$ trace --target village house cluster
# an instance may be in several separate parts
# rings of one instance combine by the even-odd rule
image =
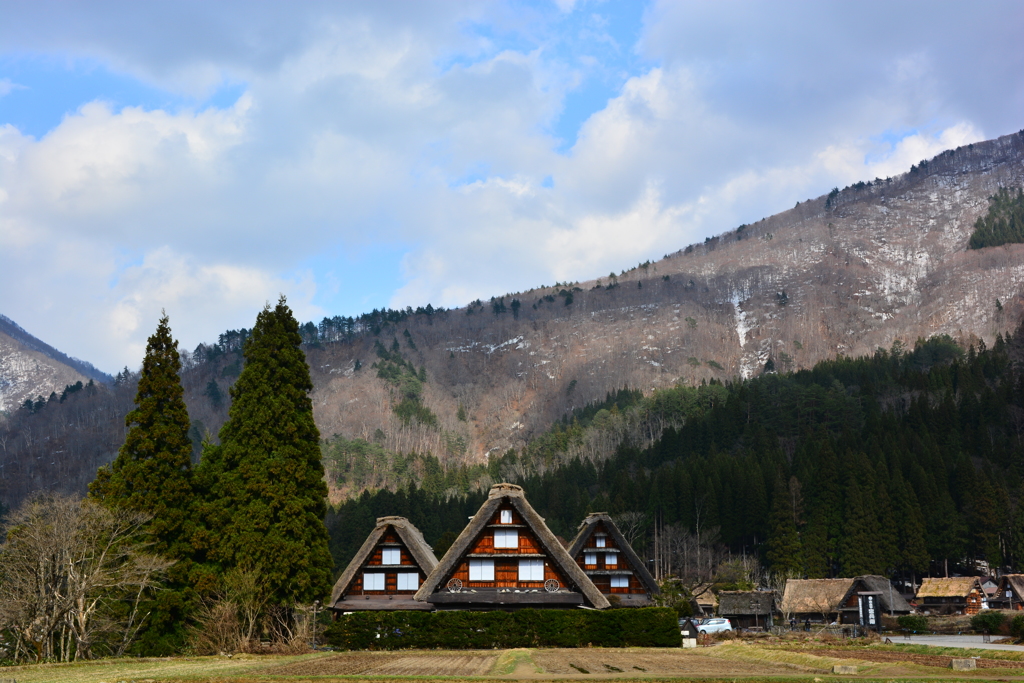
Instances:
[[[334,586],[330,604],[336,614],[355,611],[476,609],[641,607],[654,605],[659,586],[607,513],[592,513],[582,522],[575,538],[565,547],[526,499],[522,488],[511,483],[492,486],[488,498],[439,562],[419,530],[404,517],[382,517]],[[850,578],[787,580],[780,599],[776,591],[701,591],[692,603],[696,615],[728,618],[736,629],[770,629],[779,619],[794,624],[850,624],[879,628],[882,615],[902,616],[916,609],[884,576],[869,575]],[[986,608],[1022,610],[1023,574],[1010,574],[996,580],[973,577],[925,578],[914,596],[917,612],[976,614]]]

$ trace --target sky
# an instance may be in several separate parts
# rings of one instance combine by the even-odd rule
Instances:
[[[107,372],[138,367],[163,309],[184,349],[215,340],[222,330],[251,326],[260,308],[284,294],[300,321],[410,306],[450,307],[558,281],[582,281],[634,266],[862,179],[894,175],[946,149],[1024,129],[1024,2],[820,2],[528,0],[375,2],[0,0],[0,311],[44,341]]]

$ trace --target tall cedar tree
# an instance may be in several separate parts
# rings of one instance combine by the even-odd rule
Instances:
[[[100,467],[89,493],[105,505],[130,509],[153,515],[147,526],[151,552],[173,559],[188,557],[189,508],[193,497],[191,462],[192,444],[188,436],[190,425],[179,375],[180,361],[176,340],[172,339],[167,315],[160,319],[156,332],[149,338],[135,400],[136,408],[126,415],[127,437],[111,467]]]
[[[195,498],[191,465],[192,444],[188,436],[190,425],[179,375],[180,360],[176,341],[172,339],[167,316],[160,319],[156,332],[149,338],[135,401],[136,407],[126,417],[127,437],[111,467],[101,467],[90,487],[90,495],[106,506],[125,508],[153,515],[146,527],[147,550],[177,561],[169,570],[165,587],[141,606],[148,616],[132,649],[137,654],[165,656],[180,650],[187,637],[186,624],[197,603],[197,596],[190,586],[191,554],[190,537],[194,531],[191,510]]]
[[[770,533],[767,545],[766,558],[773,571],[789,576],[797,576],[801,574],[800,541],[791,500],[791,491],[780,474],[777,478],[774,490],[772,509],[770,519]]]
[[[243,348],[245,366],[230,392],[232,399],[228,420],[220,431],[220,446],[206,445],[197,475],[206,489],[205,515],[207,530],[198,540],[208,559],[221,570],[240,567],[259,571],[266,580],[272,601],[283,606],[325,598],[331,587],[333,563],[328,547],[328,536],[324,523],[327,493],[319,443],[320,439],[308,394],[314,387],[301,345],[299,325],[282,297],[275,308],[264,308]]]

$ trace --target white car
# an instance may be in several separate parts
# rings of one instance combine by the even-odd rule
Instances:
[[[733,630],[729,619],[719,618],[711,618],[705,620],[700,624],[699,629],[702,634],[722,632],[728,632]]]

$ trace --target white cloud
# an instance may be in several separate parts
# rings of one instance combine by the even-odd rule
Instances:
[[[1007,122],[1024,110],[1021,48],[986,49],[1007,35],[1009,20],[993,24],[994,37],[973,30],[1013,4],[976,11],[941,8],[920,19],[920,29],[907,33],[911,8],[893,8],[894,20],[878,23],[871,8],[657,3],[650,9],[637,50],[657,64],[640,68],[583,124],[573,148],[563,155],[549,132],[592,53],[560,57],[548,33],[560,18],[516,5],[277,4],[253,3],[192,6],[188,13],[165,4],[126,17],[117,4],[69,5],[59,21],[33,3],[16,6],[0,27],[0,41],[14,49],[89,57],[174,93],[201,94],[226,81],[246,83],[244,95],[234,106],[199,110],[116,108],[101,101],[85,103],[38,141],[0,121],[0,278],[6,314],[54,345],[109,369],[136,364],[162,306],[189,346],[228,327],[250,326],[261,304],[286,291],[301,318],[358,311],[321,311],[313,304],[322,274],[287,276],[320,251],[378,243],[415,245],[402,263],[405,283],[392,295],[392,305],[455,305],[556,280],[585,280],[655,257],[857,180],[896,174],[942,150],[1008,131]],[[550,14],[579,9],[562,1]],[[331,282],[330,288],[358,287],[359,282]]]

